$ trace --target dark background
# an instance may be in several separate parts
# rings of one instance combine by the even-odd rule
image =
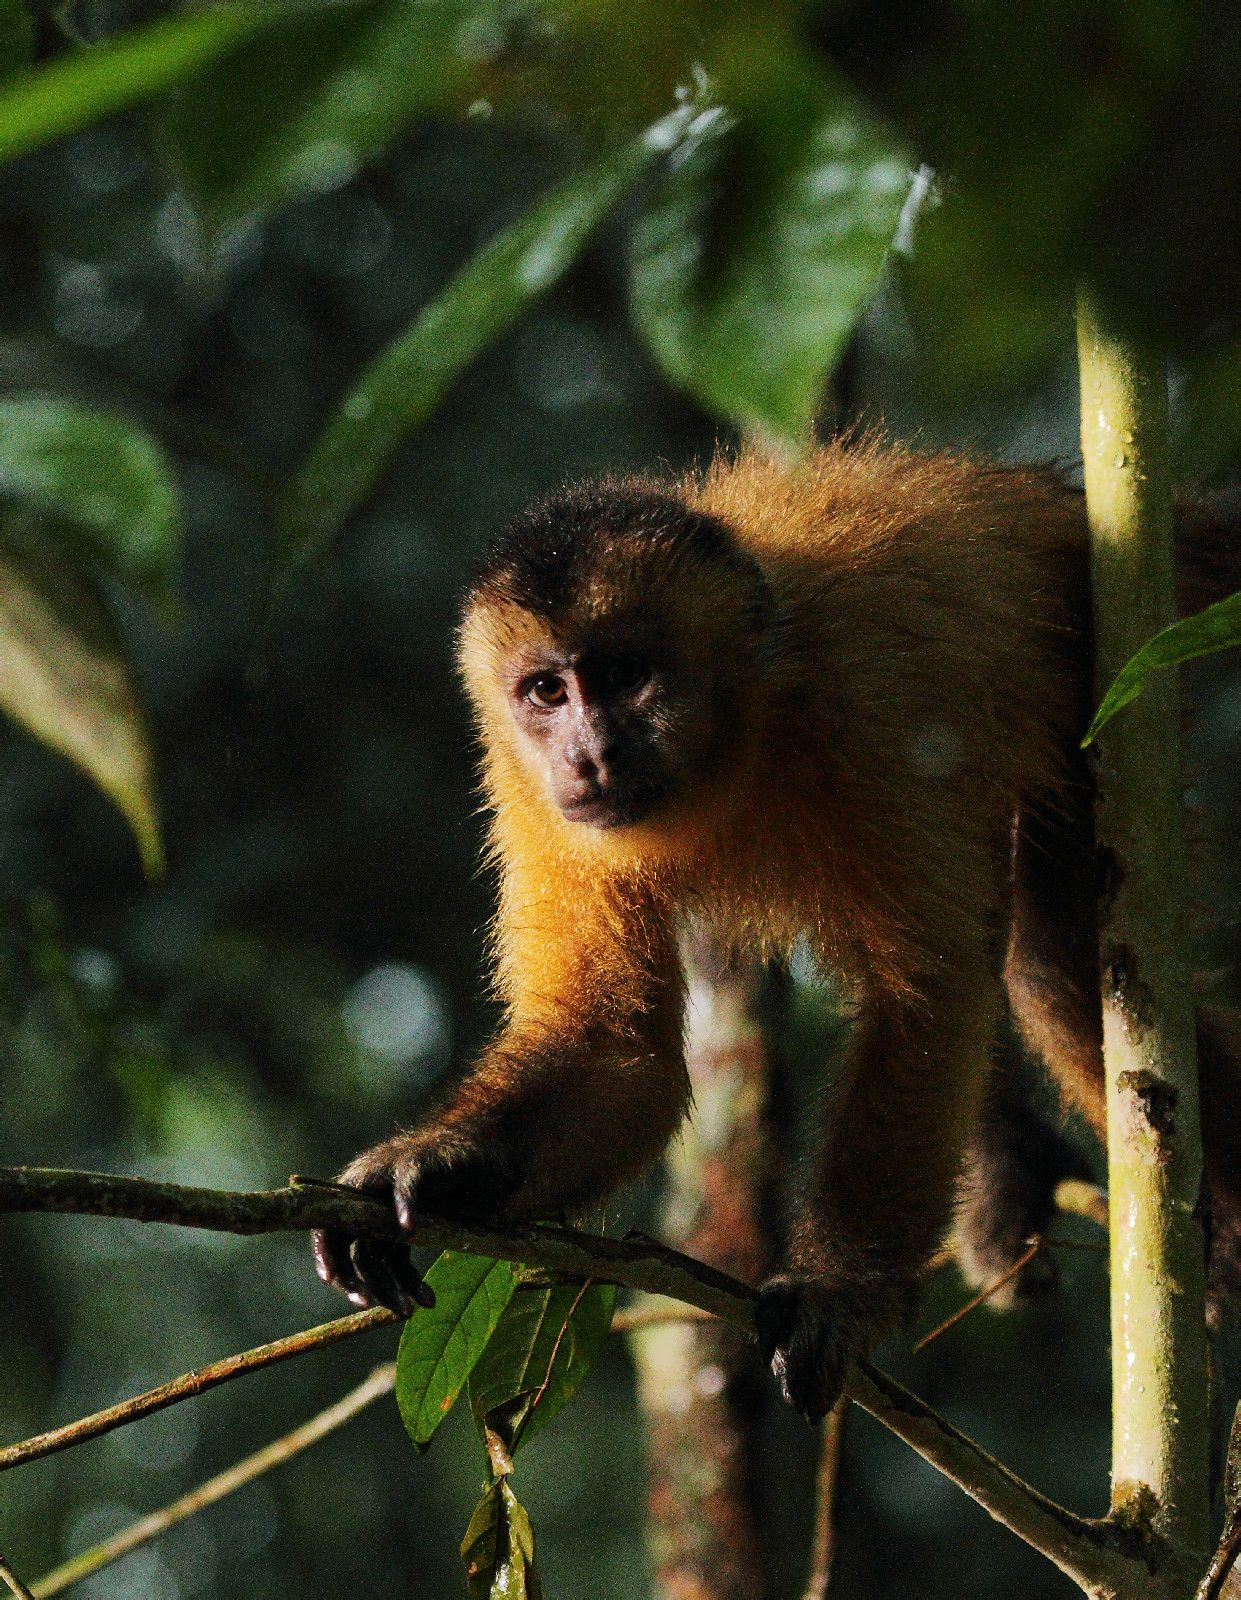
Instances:
[[[729,435],[665,386],[630,330],[621,257],[626,215],[608,225],[562,285],[460,380],[338,543],[267,609],[273,500],[346,383],[465,259],[581,157],[567,132],[480,117],[418,129],[344,187],[287,205],[240,237],[226,272],[203,266],[182,199],[134,120],[117,118],[0,172],[0,383],[100,399],[144,422],[176,456],[187,528],[172,605],[152,606],[117,584],[108,589],[153,724],[169,872],[147,885],[125,826],[85,777],[7,723],[0,727],[0,1162],[95,1168],[220,1187],[272,1187],[293,1171],[328,1174],[402,1118],[479,1044],[490,1022],[479,973],[490,886],[480,873],[469,733],[451,659],[456,597],[492,531],[532,496],[588,473],[683,468]],[[86,1219],[6,1219],[0,1244],[0,1434],[6,1442],[81,1414],[208,1360],[340,1313],[298,1239],[241,1240]],[[482,1477],[482,1459],[462,1417],[419,1459],[387,1402],[296,1461],[82,1586],[92,1600],[465,1593],[456,1548]],[[1105,1510],[1108,1436],[1105,1257],[1063,1251],[1064,1294],[1030,1312],[979,1313],[920,1356],[885,1351],[885,1363],[1008,1464],[1079,1511]],[[0,1544],[29,1579],[327,1405],[396,1346],[387,1331],[260,1375],[0,1479]],[[868,1418],[852,1415],[841,1500],[840,1595],[1068,1595],[1074,1589]],[[626,1352],[618,1339],[569,1412],[521,1460],[522,1496],[533,1517],[549,1596],[648,1594],[641,1530],[641,1441]],[[919,338],[897,272],[891,272],[849,351],[824,414],[878,420],[903,438],[1073,466],[1078,421],[1070,323],[1019,388],[943,391],[921,377]],[[763,1454],[770,1562],[780,1596],[799,1592],[808,1534],[813,1452],[805,1429],[772,1404]],[[1209,835],[1228,840],[1241,799],[1232,746],[1241,718],[1227,667],[1204,672],[1194,780]],[[1214,963],[1231,961],[1236,862],[1218,845],[1208,857]],[[927,1328],[963,1296],[951,1268],[937,1279],[919,1323]],[[619,1226],[649,1218],[646,1188],[609,1208]],[[823,1003],[802,991],[798,1015]]]

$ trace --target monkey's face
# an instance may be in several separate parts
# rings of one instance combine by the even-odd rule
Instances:
[[[676,718],[670,711],[666,671],[639,647],[610,643],[573,649],[554,647],[530,652],[516,662],[509,686],[511,709],[526,760],[537,770],[551,798],[567,821],[599,829],[615,829],[644,821],[666,803],[676,787],[672,743]]]

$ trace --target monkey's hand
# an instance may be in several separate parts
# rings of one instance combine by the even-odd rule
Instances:
[[[339,1176],[339,1182],[391,1200],[401,1229],[409,1230],[422,1212],[466,1218],[495,1215],[516,1186],[515,1170],[500,1140],[456,1126],[449,1128],[434,1124],[395,1136],[356,1157]],[[382,1305],[405,1317],[418,1305],[430,1307],[435,1298],[411,1261],[408,1246],[400,1242],[355,1236],[342,1229],[328,1228],[311,1235],[317,1273],[324,1282],[341,1290],[352,1304],[361,1308]]]
[[[812,1420],[825,1416],[839,1398],[846,1373],[854,1360],[869,1351],[877,1339],[905,1320],[917,1297],[914,1286],[890,1280],[857,1281],[841,1276],[788,1272],[769,1278],[761,1287],[756,1313],[756,1330],[761,1353],[779,1382],[785,1401]]]

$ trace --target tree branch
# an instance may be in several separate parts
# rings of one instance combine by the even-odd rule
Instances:
[[[423,1218],[407,1235],[401,1235],[389,1206],[379,1200],[335,1186],[303,1181],[271,1192],[227,1192],[55,1169],[0,1168],[0,1211],[77,1213],[250,1234],[338,1226],[377,1238],[405,1238],[414,1245],[462,1250],[660,1294],[703,1309],[731,1325],[753,1331],[754,1289],[647,1239],[614,1240],[567,1228],[519,1225],[506,1228]],[[847,1381],[845,1393],[1031,1546],[1038,1549],[1092,1595],[1119,1591],[1136,1598],[1153,1592],[1147,1564],[1127,1553],[1124,1532],[1069,1512],[1019,1478],[907,1390],[866,1362],[859,1362]],[[377,1324],[384,1313],[362,1313]],[[347,1317],[328,1328],[357,1322]]]
[[[395,1363],[386,1363],[376,1368],[368,1378],[333,1404],[294,1429],[237,1462],[164,1507],[130,1524],[117,1534],[55,1568],[36,1581],[29,1593],[33,1600],[46,1600],[150,1541],[192,1515],[213,1504],[312,1445],[378,1399],[392,1392],[395,1381]]]
[[[401,1320],[392,1311],[373,1309],[341,1318],[225,1358],[63,1426],[0,1449],[0,1472],[90,1440],[180,1401],[191,1398],[232,1379],[258,1371],[289,1358]]]

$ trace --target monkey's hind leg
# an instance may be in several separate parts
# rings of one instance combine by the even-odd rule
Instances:
[[[1065,1177],[1090,1178],[1090,1164],[1062,1133],[1050,1126],[1035,1110],[1019,1045],[1011,1033],[997,1048],[994,1073],[967,1155],[952,1243],[954,1255],[965,1282],[978,1290],[1000,1283],[986,1303],[997,1310],[1051,1292],[1059,1282],[1056,1264],[1051,1252],[1040,1250],[1006,1281],[1001,1281],[1021,1259],[1035,1238],[1046,1238],[1054,1214],[1056,1185]]]
[[[1011,924],[1003,972],[1014,1024],[996,1050],[994,1074],[969,1151],[953,1246],[966,1281],[979,1288],[993,1283],[1020,1259],[1033,1235],[1045,1235],[1055,1209],[1054,1192],[1061,1179],[1090,1177],[1089,1162],[1062,1133],[1044,1121],[1033,1108],[1018,1037],[1049,1067],[1067,1104],[1078,1108],[1100,1133],[1103,1115],[1091,789],[1084,770],[1054,804],[1027,807],[1015,820],[1012,837]],[[1057,1279],[1054,1260],[1042,1251],[989,1301],[996,1307],[1052,1289]]]

